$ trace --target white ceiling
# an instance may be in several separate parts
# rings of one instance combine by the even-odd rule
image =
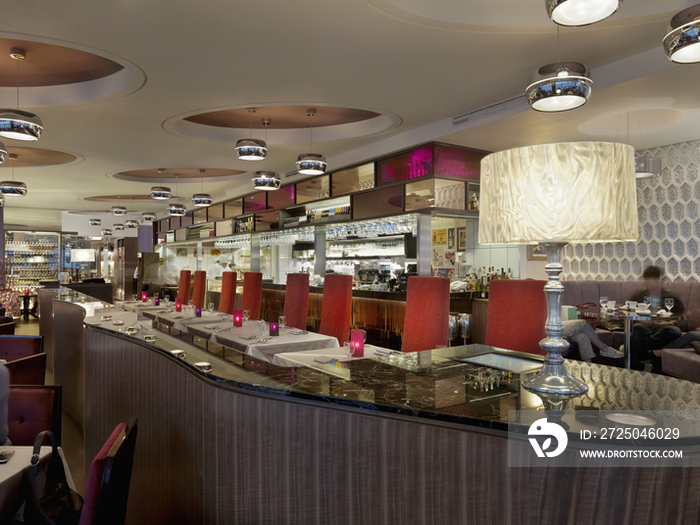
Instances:
[[[148,193],[151,183],[114,179],[114,173],[133,169],[193,167],[289,171],[308,144],[288,134],[284,142],[269,141],[269,158],[254,165],[236,159],[231,140],[192,138],[176,131],[172,123],[175,117],[221,108],[298,104],[309,107],[344,106],[372,110],[387,116],[392,125],[343,139],[315,135],[313,150],[327,156],[331,170],[433,139],[492,151],[542,142],[597,139],[628,141],[638,149],[700,138],[699,65],[675,66],[666,59],[660,44],[672,15],[695,1],[626,0],[619,13],[607,21],[584,28],[561,28],[559,54],[562,60],[584,62],[592,71],[594,91],[589,104],[575,111],[553,115],[537,113],[516,103],[504,111],[490,111],[488,117],[453,126],[453,118],[522,94],[534,69],[557,60],[557,27],[546,17],[543,0],[312,0],[243,2],[239,0],[120,0],[115,2],[28,0],[4,3],[0,37],[48,42],[89,51],[121,62],[130,74],[127,84],[121,74],[119,92],[86,102],[84,95],[96,86],[78,86],[62,103],[27,91],[24,109],[38,113],[44,122],[44,136],[31,146],[73,153],[79,160],[64,166],[16,169],[15,177],[29,185],[27,198],[8,200],[4,209],[5,223],[37,229],[61,229],[61,210],[106,209],[119,202],[100,204],[85,199],[95,195]],[[220,200],[250,191],[249,174],[230,179],[204,182],[204,190]],[[178,196],[200,192],[200,181],[177,184]],[[12,107],[16,90],[0,88],[0,101]],[[7,166],[0,168],[3,179],[11,178]],[[149,211],[162,211],[164,205],[152,203]],[[5,139],[7,147],[28,145]]]

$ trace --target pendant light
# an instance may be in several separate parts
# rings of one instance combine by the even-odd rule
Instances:
[[[635,158],[635,173],[636,179],[640,179],[649,178],[660,174],[662,169],[662,161],[661,157],[647,156]],[[635,112],[638,126],[642,143],[642,149],[646,150],[644,142],[642,130],[637,110]],[[628,130],[629,128],[629,112],[628,114]]]
[[[113,230],[116,231],[121,231],[125,230],[125,226],[124,223],[114,223],[112,226]]]
[[[186,208],[183,204],[175,203],[170,203],[166,209],[167,213],[171,216],[185,216],[187,212]],[[179,178],[179,174],[175,172],[174,177],[176,180]],[[177,181],[176,183],[176,193],[177,191]]]
[[[201,187],[202,193],[197,193],[192,195],[192,204],[196,207],[208,207],[212,205],[213,201],[211,195],[203,192],[203,176],[205,173],[205,169],[200,169],[199,172],[202,176],[201,181]]]
[[[88,222],[90,226],[101,226],[101,219],[97,218],[90,218]]]
[[[158,200],[167,200],[172,197],[172,193],[170,187],[160,186],[155,186],[151,188],[150,195],[151,199]]]
[[[671,21],[671,31],[663,38],[663,46],[667,56],[671,61],[682,64],[696,63],[700,61],[700,4],[688,8],[676,14]]]
[[[238,159],[250,161],[259,161],[265,159],[268,151],[266,141],[252,138],[252,123],[253,125],[252,115],[258,110],[255,108],[247,108],[247,112],[251,115],[251,137],[248,139],[241,139],[237,141],[235,149]]]
[[[606,19],[616,13],[622,4],[622,0],[545,0],[546,10],[548,15],[552,21],[559,25],[565,26],[576,27],[590,25]]]
[[[152,222],[157,220],[157,216],[155,213],[151,212],[143,212],[141,215],[141,222]]]
[[[19,63],[26,59],[26,51],[22,48],[11,48],[10,56],[17,61],[17,109],[0,109],[0,136],[16,140],[27,141],[35,141],[39,139],[43,130],[42,120],[35,114],[25,111],[20,111],[19,88],[20,84],[19,75]]]
[[[113,234],[113,230],[109,228],[106,228],[101,230],[101,235],[104,236],[112,236]]]
[[[327,167],[327,163],[325,158],[322,154],[308,153],[299,154],[296,164],[298,173],[306,175],[320,175],[324,173]],[[309,108],[306,113],[307,117],[316,117],[316,108]],[[313,124],[310,128],[311,138],[311,149],[313,146]]]
[[[5,199],[4,195],[0,193],[0,208],[3,208],[5,203]]]
[[[255,189],[270,191],[279,189],[281,184],[281,180],[276,172],[272,171],[257,171],[251,180]]]
[[[111,209],[111,213],[115,216],[123,216],[127,214],[127,208],[122,206],[113,206]]]
[[[125,228],[130,229],[137,228],[139,227],[139,223],[137,220],[130,219],[126,220],[125,220],[124,224]]]
[[[4,181],[0,182],[0,194],[11,197],[22,197],[27,195],[27,187],[24,182],[16,181],[14,180],[15,162],[18,158],[18,154],[9,154],[9,158],[13,161],[12,168],[12,181]]]
[[[0,164],[4,164],[7,158],[8,153],[5,147],[4,143],[0,142]]]

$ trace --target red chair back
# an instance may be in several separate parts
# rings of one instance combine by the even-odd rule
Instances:
[[[0,335],[0,359],[4,359],[7,361],[11,361],[38,354],[43,352],[43,336],[4,335]]]
[[[485,341],[485,345],[524,352],[543,355],[547,353],[539,347],[539,343],[545,336],[544,326],[546,321],[547,311],[544,289],[546,281],[540,280],[494,280],[490,282],[487,318],[487,323]]]
[[[62,415],[61,392],[61,386],[50,385],[35,386],[31,385],[10,385],[8,403],[8,436],[14,445],[31,446],[38,433],[47,430],[52,430],[60,445],[61,437],[61,419]]]
[[[351,324],[352,310],[352,286],[353,280],[352,276],[337,274],[326,274],[324,280],[323,300],[319,333],[337,338],[340,345],[349,340]]]
[[[203,308],[204,304],[206,289],[206,271],[200,270],[195,271],[193,289],[191,303],[196,306]]]
[[[41,353],[12,361],[7,362],[5,365],[10,372],[10,385],[44,385],[47,357],[47,353]]]
[[[262,287],[262,273],[256,272],[246,272],[244,275],[244,286],[242,298],[242,304],[241,309],[250,311],[250,320],[260,320]]]
[[[182,270],[180,273],[180,280],[179,282],[177,299],[180,300],[183,305],[188,305],[189,303],[191,280],[191,270]]]
[[[406,352],[412,352],[433,349],[440,345],[447,345],[449,326],[450,280],[446,277],[428,277],[410,276],[408,280],[405,317],[401,351]]]
[[[237,272],[225,271],[222,276],[222,287],[218,311],[223,313],[232,314],[235,306],[237,279]]]
[[[309,291],[309,274],[299,273],[287,275],[285,299],[283,314],[286,318],[286,325],[306,331],[307,322]]]
[[[123,525],[125,521],[137,429],[136,418],[131,418],[128,423],[119,423],[93,460],[90,468],[85,496],[80,518],[79,525],[103,524],[108,525]]]

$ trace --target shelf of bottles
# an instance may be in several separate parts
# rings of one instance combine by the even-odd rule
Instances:
[[[291,228],[308,225],[338,221],[346,221],[351,219],[351,213],[350,206],[336,206],[334,207],[322,208],[308,211],[305,215],[289,217],[285,218],[283,224],[283,228]]]
[[[43,233],[19,232],[7,231],[5,241],[5,287],[14,290],[23,292],[28,289],[33,289],[39,285],[40,281],[51,280],[57,280],[60,268],[59,234]]]
[[[470,274],[465,280],[467,284],[464,291],[475,292],[483,298],[488,298],[488,292],[491,281],[499,279],[512,279],[512,274],[511,269],[500,268],[500,269],[493,267],[480,267],[472,270]]]

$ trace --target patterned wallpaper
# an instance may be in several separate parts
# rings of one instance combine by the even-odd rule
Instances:
[[[700,271],[700,259],[698,255],[698,243],[700,239],[699,205],[700,201],[700,140],[690,142],[674,144],[636,152],[638,156],[648,155],[661,157],[663,167],[660,175],[637,181],[637,196],[639,227],[639,240],[635,242],[605,243],[585,243],[566,246],[564,254],[564,271],[561,277],[568,280],[638,280],[646,266],[655,265],[665,270],[665,279],[676,281],[696,280]]]

